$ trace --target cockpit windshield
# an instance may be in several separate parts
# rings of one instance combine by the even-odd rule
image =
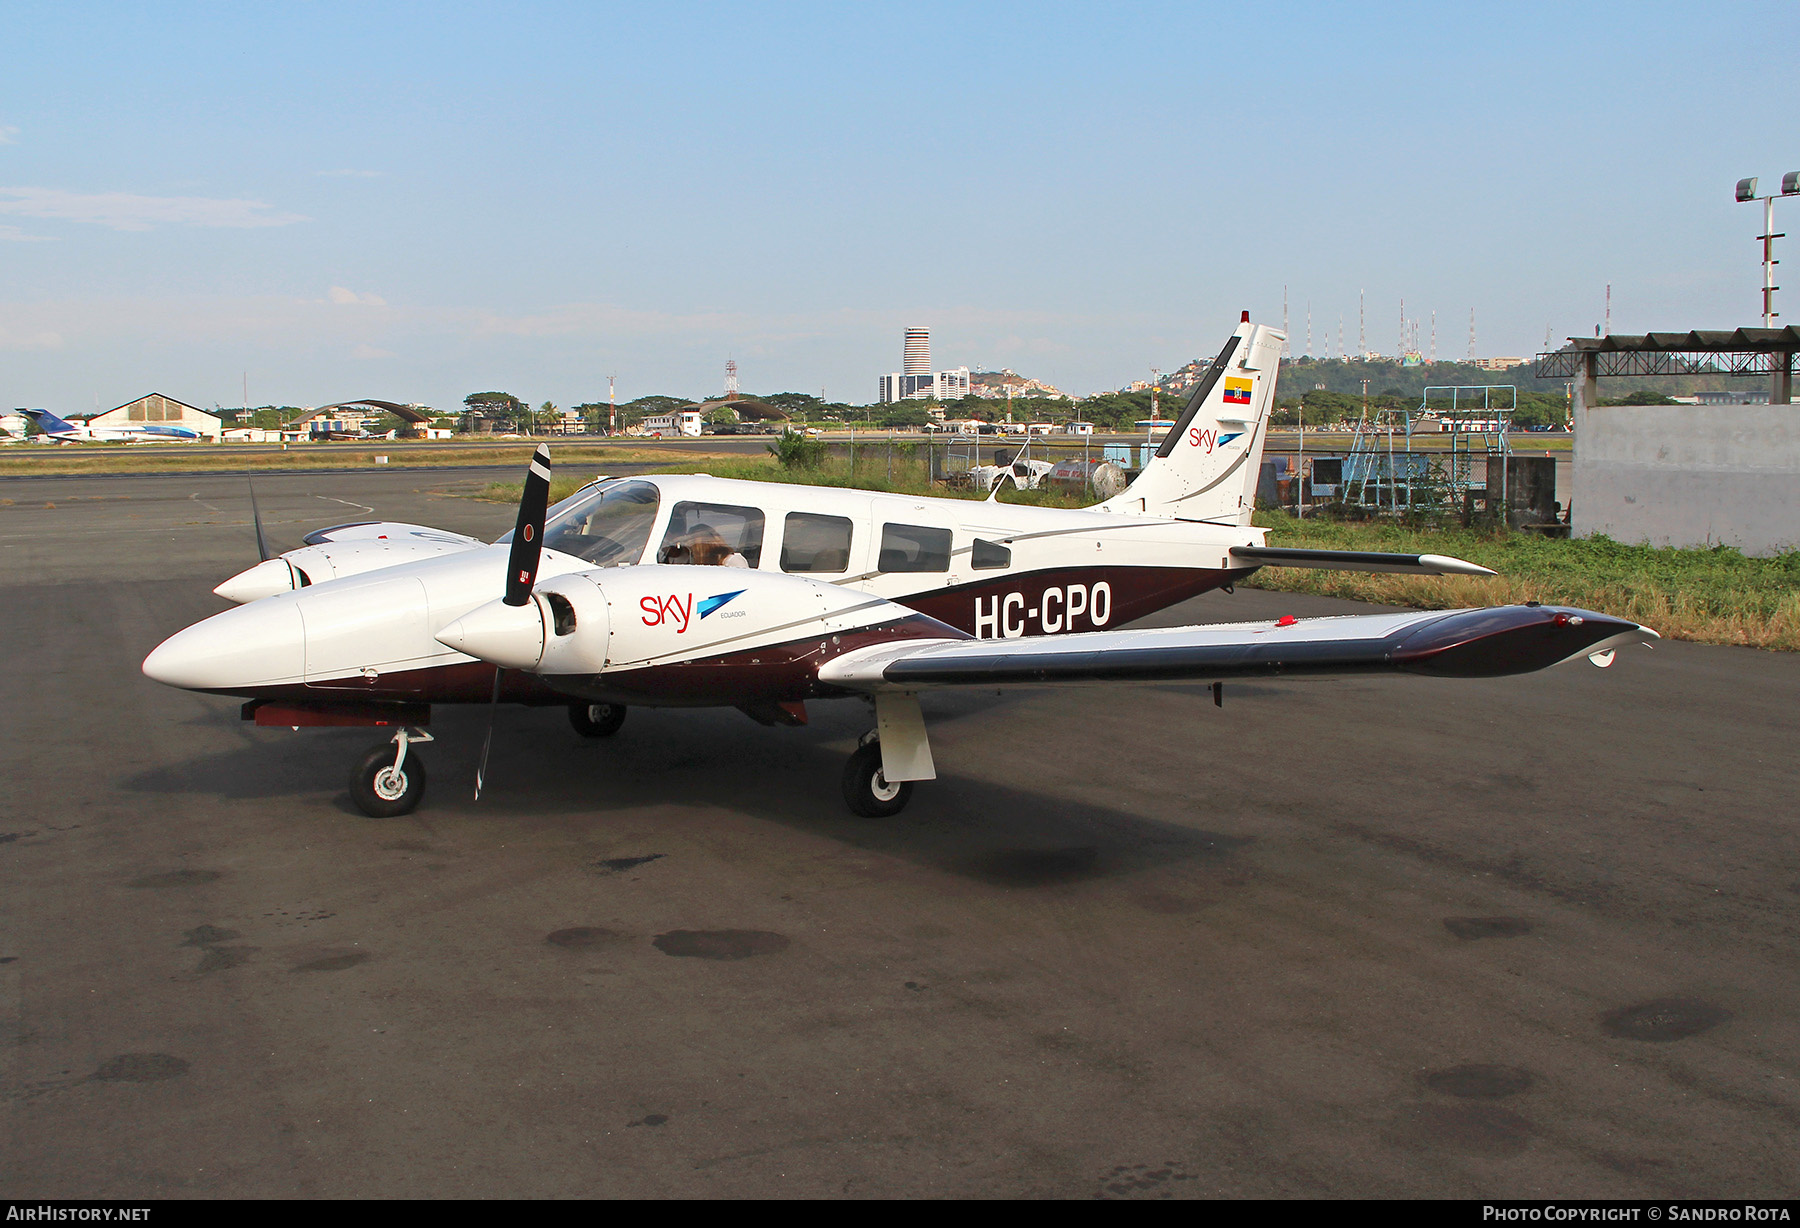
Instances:
[[[656,486],[645,481],[612,481],[582,492],[558,505],[546,521],[543,541],[545,547],[582,558],[597,566],[615,566],[639,563],[658,511],[659,495]]]

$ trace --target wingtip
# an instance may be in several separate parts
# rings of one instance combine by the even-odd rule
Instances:
[[[1442,573],[1478,576],[1497,576],[1498,572],[1484,566],[1450,556],[1426,554],[1419,557],[1421,565],[1432,568]]]

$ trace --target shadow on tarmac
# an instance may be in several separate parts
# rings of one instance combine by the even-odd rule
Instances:
[[[1217,862],[1230,857],[1251,838],[1200,830],[1049,792],[950,772],[920,785],[906,813],[889,820],[861,819],[848,813],[837,788],[846,756],[869,721],[862,704],[812,704],[813,723],[805,728],[761,729],[730,709],[635,709],[618,736],[589,743],[569,729],[562,709],[499,709],[483,798],[474,802],[471,788],[487,715],[480,707],[441,708],[431,729],[438,740],[421,749],[432,777],[417,818],[545,825],[606,824],[619,815],[656,807],[723,812],[768,822],[1001,888],[1051,887],[1129,875],[1178,862]],[[242,746],[128,775],[120,784],[131,792],[255,803],[257,810],[316,807],[321,784],[347,771],[362,749],[383,739],[378,730],[305,730],[305,736],[245,726]],[[935,728],[1021,701],[1020,692],[986,693],[933,701],[928,717]],[[340,788],[327,803],[337,816],[359,823],[403,822],[366,819]]]

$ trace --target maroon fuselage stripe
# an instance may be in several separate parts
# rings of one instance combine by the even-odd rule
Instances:
[[[922,616],[842,634],[834,642],[816,637],[678,664],[655,666],[602,678],[563,676],[551,679],[511,670],[504,672],[500,701],[535,706],[567,704],[572,696],[609,702],[682,706],[735,706],[766,701],[782,702],[844,693],[818,684],[815,671],[823,662],[852,649],[907,638],[1009,638],[1042,635],[1046,621],[1057,624],[1050,635],[1117,627],[1246,576],[1257,568],[1217,569],[1101,566],[1002,574],[961,585],[892,599]],[[257,699],[289,703],[438,704],[486,704],[493,696],[494,666],[478,660],[426,668],[305,683],[217,691]],[[1103,621],[1095,622],[1095,587],[1103,585]]]

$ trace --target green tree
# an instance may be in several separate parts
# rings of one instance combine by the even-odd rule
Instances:
[[[923,404],[916,402],[907,402],[894,405],[883,406],[874,416],[874,424],[882,428],[893,429],[923,426],[932,419],[927,407]]]
[[[767,450],[776,457],[784,468],[818,468],[825,458],[827,447],[823,440],[810,438],[798,431],[786,429]]]
[[[517,431],[530,413],[528,404],[519,398],[505,392],[491,391],[468,394],[464,399],[465,405],[471,413],[493,418],[509,425]]]
[[[805,393],[791,392],[782,392],[756,398],[791,414],[803,414],[825,405],[820,397]]]

